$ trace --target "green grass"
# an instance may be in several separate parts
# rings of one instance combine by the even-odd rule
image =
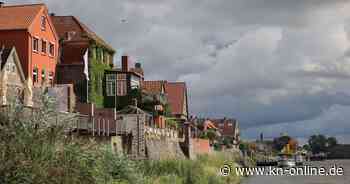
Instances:
[[[75,184],[234,184],[238,183],[240,178],[233,173],[229,176],[223,177],[219,175],[219,168],[225,164],[231,164],[234,168],[237,157],[232,153],[218,153],[210,155],[199,156],[196,160],[169,160],[153,161],[149,160],[141,161],[133,161],[121,155],[117,155],[112,153],[110,145],[101,145],[94,141],[81,140],[76,137],[66,135],[64,131],[70,123],[75,122],[67,115],[56,123],[48,123],[57,115],[50,105],[50,99],[44,97],[43,102],[44,106],[38,111],[33,112],[32,116],[27,118],[22,118],[24,111],[23,106],[16,104],[11,106],[10,110],[5,113],[0,111],[0,183],[13,184],[60,184],[64,183]]]
[[[235,161],[235,156],[224,153],[215,153],[217,154],[200,156],[195,160],[172,160],[150,161],[145,161],[139,164],[139,168],[143,173],[146,179],[145,183],[164,184],[172,183],[177,184],[232,184],[239,183],[240,179],[235,173],[231,173],[229,176],[225,177],[221,176],[219,172],[219,168],[223,166],[224,164],[228,164],[234,167],[236,166]]]

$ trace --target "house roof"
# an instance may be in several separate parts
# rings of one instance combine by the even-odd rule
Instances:
[[[86,41],[93,40],[107,49],[112,52],[116,51],[106,42],[94,32],[91,30],[84,24],[75,17],[73,16],[51,16],[52,21],[58,34],[61,39],[66,38],[66,34],[70,32],[70,33],[74,33],[70,41]]]
[[[0,73],[3,70],[5,65],[9,59],[10,56],[13,55],[15,59],[14,60],[15,63],[21,79],[23,83],[25,80],[25,78],[20,61],[16,51],[15,47],[8,47],[2,46],[4,47],[0,48],[0,67],[1,65],[0,69]]]
[[[211,119],[215,126],[219,128],[220,132],[224,135],[233,135],[235,134],[237,129],[238,129],[238,124],[237,120],[233,119],[228,119],[225,118],[221,119]],[[232,126],[229,126],[229,124],[232,124]],[[219,125],[221,124],[222,126]]]
[[[210,129],[218,129],[211,120],[205,120],[203,124],[203,128],[204,127],[203,129],[205,130]]]
[[[0,30],[24,30],[29,29],[38,13],[45,7],[46,7],[45,4],[25,4],[23,5],[6,5],[2,7],[0,7]]]
[[[156,94],[162,93],[164,88],[164,83],[165,85],[166,81],[142,81],[141,84],[141,88],[147,92],[152,93],[158,93]]]
[[[185,82],[169,82],[165,83],[165,91],[167,95],[168,101],[173,114],[176,115],[183,115],[184,108],[187,98],[185,95],[187,92],[187,90]]]
[[[2,69],[5,64],[6,63],[9,56],[12,50],[12,48],[8,47],[9,48],[4,48],[1,53],[1,50],[0,53],[1,61],[0,59],[1,64],[1,68],[0,69]]]

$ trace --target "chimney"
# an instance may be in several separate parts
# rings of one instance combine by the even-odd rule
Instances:
[[[123,72],[127,72],[128,70],[128,56],[122,56],[122,70]]]
[[[4,4],[6,4],[2,1],[0,1],[0,8],[4,7]]]

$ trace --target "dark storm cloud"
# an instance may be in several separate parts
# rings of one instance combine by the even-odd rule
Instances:
[[[318,127],[319,132],[324,132],[328,129],[324,122],[338,121],[337,117],[346,117],[350,109],[350,79],[349,37],[350,29],[350,4],[348,0],[214,0],[170,0],[166,1],[150,0],[145,1],[129,0],[105,0],[101,1],[73,0],[45,0],[51,12],[61,15],[75,15],[95,31],[120,52],[128,53],[143,63],[147,79],[185,80],[188,84],[190,95],[190,111],[201,116],[232,116],[240,119],[242,127],[248,128],[247,133],[248,137],[254,137],[257,127],[270,132],[272,137],[281,131],[289,129],[299,137],[307,136],[313,131],[299,131],[303,123],[308,123],[312,127]],[[33,1],[17,0],[13,2],[39,2]],[[337,113],[337,116],[327,116],[328,113]],[[342,135],[350,133],[348,128]],[[339,123],[338,130],[345,124]]]

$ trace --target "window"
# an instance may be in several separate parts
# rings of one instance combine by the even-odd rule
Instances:
[[[47,51],[47,42],[44,40],[42,40],[41,49],[42,53],[46,53]]]
[[[46,30],[46,20],[45,16],[42,16],[41,19],[41,30]]]
[[[39,39],[38,38],[34,38],[33,41],[33,51],[34,51],[38,52],[39,50]]]
[[[117,96],[126,96],[127,94],[127,81],[126,74],[119,74],[117,77]]]
[[[104,52],[105,51],[101,50],[101,62],[104,63],[105,63],[104,56]]]
[[[44,83],[46,79],[46,71],[43,69],[41,73],[42,81]]]
[[[106,92],[107,96],[115,96],[116,92],[115,93],[116,87],[116,75],[114,74],[107,74],[106,77]]]
[[[12,72],[15,73],[16,69],[16,68],[15,64],[12,64]]]
[[[33,82],[36,83],[38,82],[38,68],[34,68],[33,71],[33,75],[32,73],[33,77]]]
[[[49,72],[49,80],[51,85],[53,85],[53,81],[54,73],[53,72]]]
[[[49,52],[50,56],[54,56],[55,53],[54,48],[55,50],[54,44],[50,43],[49,46]]]
[[[106,81],[106,90],[107,96],[115,96],[115,87],[116,89],[115,81]]]

